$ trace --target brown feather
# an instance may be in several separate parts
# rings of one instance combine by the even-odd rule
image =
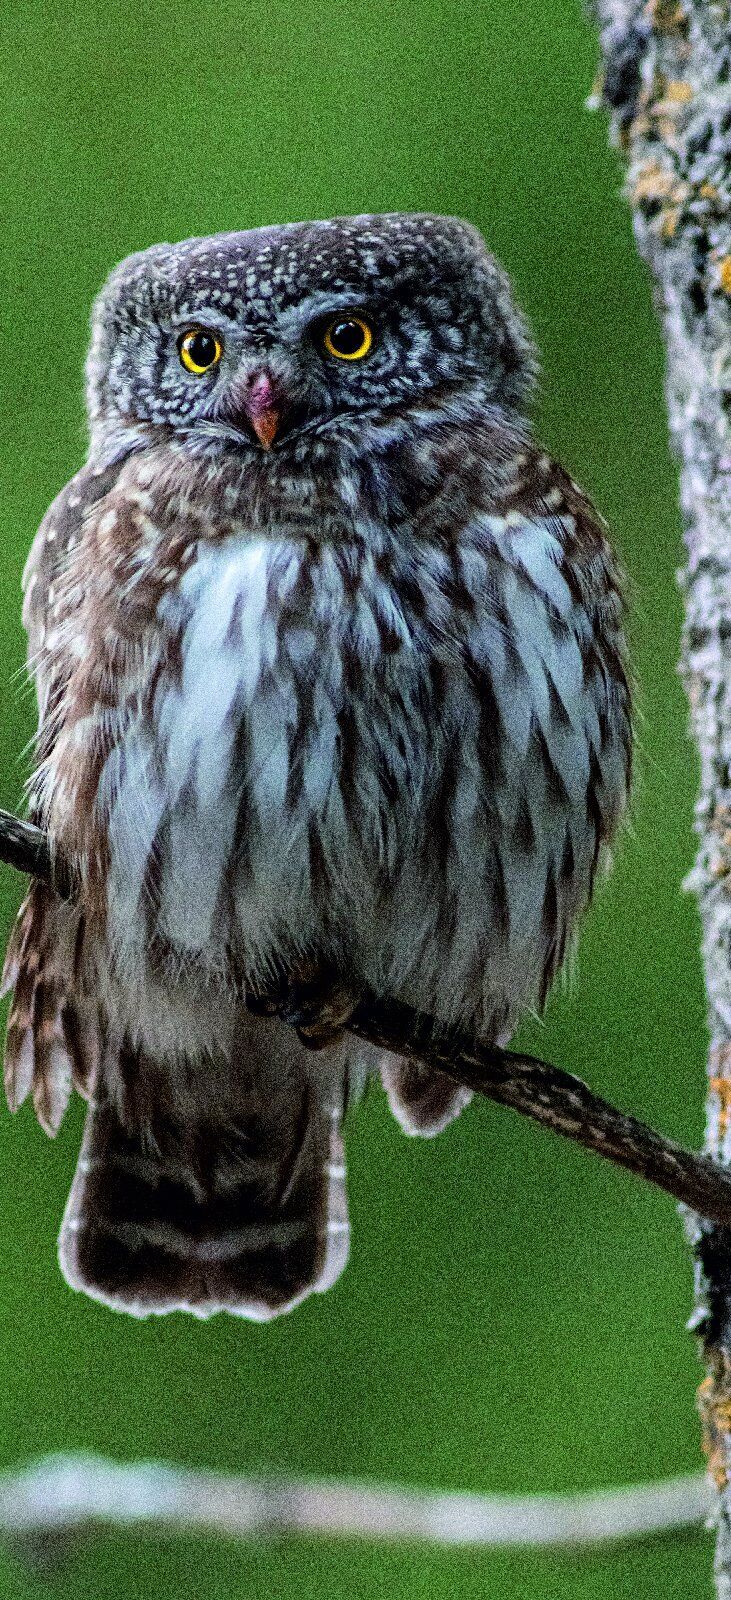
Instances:
[[[66,998],[74,982],[74,943],[80,912],[59,899],[43,882],[34,882],[20,910],[7,953],[3,978],[6,993],[14,988],[8,1019],[4,1070],[5,1090],[9,1108],[16,1112],[31,1091],[38,1120],[50,1136],[57,1132],[67,1105],[75,1070],[63,1023]],[[81,1070],[77,1062],[76,1071],[83,1082],[88,1080],[91,1064]]]

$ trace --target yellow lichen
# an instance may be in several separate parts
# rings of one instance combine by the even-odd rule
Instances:
[[[727,255],[720,263],[719,278],[720,286],[724,293],[731,297],[731,255]]]
[[[675,136],[677,123],[684,113],[693,95],[692,87],[682,79],[668,82],[649,109],[656,127],[664,139],[671,139]]]
[[[731,1398],[726,1394],[712,1400],[709,1408],[713,1425],[715,1430],[727,1435],[731,1430]]]
[[[645,10],[645,15],[658,32],[672,33],[685,31],[688,20],[684,7],[676,0],[648,0]]]
[[[663,238],[669,241],[674,237],[680,220],[682,206],[689,194],[689,186],[672,171],[664,167],[657,160],[646,163],[636,171],[630,194],[634,203],[640,206],[657,205],[661,211],[652,224],[654,230]]]
[[[720,1491],[726,1488],[729,1476],[726,1461],[728,1445],[728,1436],[731,1426],[731,1398],[719,1384],[719,1377],[709,1375],[699,1386],[697,1395],[702,1431],[702,1443],[709,1473]]]
[[[661,214],[660,227],[660,233],[662,237],[668,240],[672,239],[676,233],[680,215],[680,211],[678,207],[664,207]]]
[[[675,174],[664,168],[656,161],[649,161],[639,168],[632,184],[632,198],[636,204],[642,201],[668,199],[672,197],[676,179]]]
[[[718,1123],[718,1129],[719,1143],[724,1140],[728,1131],[731,1120],[731,1079],[714,1075],[709,1078],[709,1089],[719,1100]]]

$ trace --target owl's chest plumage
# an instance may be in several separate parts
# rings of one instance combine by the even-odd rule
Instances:
[[[362,984],[491,1033],[504,1032],[522,1007],[542,998],[590,891],[598,853],[621,812],[627,781],[628,703],[621,661],[621,612],[606,544],[596,529],[583,549],[572,512],[560,519],[520,509],[520,483],[513,490],[512,508],[470,504],[466,493],[449,488],[449,520],[434,503],[410,520],[379,517],[372,497],[349,497],[347,480],[324,511],[288,486],[281,517],[268,497],[265,514],[247,513],[211,473],[215,504],[176,490],[144,458],[119,477],[111,509],[104,500],[88,527],[89,542],[65,583],[66,674],[36,792],[62,847],[100,861],[108,954],[130,989],[130,974],[162,965],[174,980],[202,971],[212,983],[262,983],[307,957],[343,967]],[[81,582],[89,569],[95,580],[82,599]]]
[[[468,994],[476,1016],[506,1025],[513,1005],[535,990],[555,944],[560,947],[589,888],[596,845],[586,808],[593,737],[599,745],[596,710],[583,700],[581,647],[574,629],[554,622],[574,605],[554,566],[550,535],[542,527],[524,528],[523,565],[502,559],[493,540],[505,528],[498,519],[455,552],[384,532],[380,540],[308,546],[295,539],[238,535],[200,551],[177,585],[160,598],[155,622],[163,665],[145,711],[131,717],[101,774],[96,805],[107,815],[109,926],[120,958],[137,966],[151,947],[168,951],[176,968],[190,964],[223,977],[232,969],[257,984],[304,958],[322,958],[425,1007],[463,1015]],[[552,595],[536,585],[536,568]]]
[[[243,532],[214,547],[202,547],[174,590],[167,590],[158,603],[155,628],[164,665],[152,696],[130,719],[101,773],[97,802],[108,813],[112,918],[136,942],[153,934],[183,959],[224,968],[231,957],[252,979],[270,975],[276,962],[319,950],[375,952],[383,931],[383,912],[422,837],[459,717],[454,690],[467,690],[458,662],[459,643],[443,632],[445,601],[438,588],[439,562],[422,551],[411,580],[417,610],[399,583],[409,559],[384,536],[380,550],[352,543],[313,546],[288,536],[257,537]],[[145,905],[145,918],[128,916],[132,904]]]

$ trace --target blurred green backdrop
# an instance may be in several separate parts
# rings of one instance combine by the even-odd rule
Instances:
[[[583,111],[596,63],[596,42],[576,0],[400,0],[291,0],[281,3],[109,0],[5,7],[0,50],[0,146],[12,162],[2,228],[2,488],[0,805],[18,805],[34,711],[22,681],[19,580],[26,549],[46,505],[84,457],[81,374],[90,299],[116,259],[152,242],[273,221],[379,209],[433,209],[474,219],[511,272],[544,354],[540,422],[545,438],[595,495],[614,529],[632,578],[634,644],[643,715],[633,825],[583,936],[577,978],[524,1041],[678,1137],[700,1141],[705,1039],[696,911],[678,887],[691,861],[695,767],[676,670],[680,611],[674,577],[680,554],[675,470],[666,448],[661,346],[603,120]],[[51,1146],[25,1109],[15,1123],[1,1115],[0,1467],[61,1446],[273,1472],[347,1474],[474,1490],[578,1489],[693,1469],[698,1463],[695,1350],[682,1325],[690,1307],[690,1271],[672,1202],[509,1115],[481,1103],[433,1145],[405,1141],[373,1092],[350,1128],[353,1261],[337,1289],[270,1327],[175,1317],[140,1325],[71,1294],[56,1271],[55,1240],[82,1124],[78,1105]],[[263,1549],[112,1540],[82,1554],[53,1587],[57,1595],[214,1597],[465,1596],[658,1597],[687,1600],[709,1593],[710,1541],[701,1533],[579,1560],[430,1554],[308,1543]],[[0,1595],[28,1600],[48,1591],[0,1553]],[[22,885],[2,871],[1,932],[9,927]]]

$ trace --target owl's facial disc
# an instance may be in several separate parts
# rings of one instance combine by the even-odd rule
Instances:
[[[151,247],[116,268],[96,305],[88,369],[90,414],[94,438],[127,423],[161,425],[207,441],[219,438],[226,449],[299,450],[302,436],[332,427],[334,438],[354,437],[359,423],[366,429],[397,416],[420,425],[420,406],[440,395],[451,405],[522,409],[531,386],[533,366],[531,346],[506,281],[475,229],[459,220],[428,215],[384,215],[291,224]]]

